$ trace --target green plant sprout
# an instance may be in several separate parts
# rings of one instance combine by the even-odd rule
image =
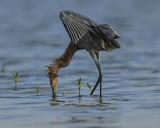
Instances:
[[[87,83],[88,88],[91,90],[91,87],[89,83]]]
[[[37,95],[39,95],[39,89],[36,89]]]
[[[65,95],[62,91],[63,97]]]
[[[19,81],[20,77],[18,76],[18,72],[16,73],[12,72],[13,76],[12,78],[15,84],[15,90],[17,90],[17,84]]]
[[[80,90],[82,86],[84,83],[85,82],[81,83],[81,78],[77,80],[77,83],[78,84],[74,83],[77,87],[79,91],[79,97],[81,97],[80,92]]]
[[[1,72],[6,72],[4,63],[1,68]]]

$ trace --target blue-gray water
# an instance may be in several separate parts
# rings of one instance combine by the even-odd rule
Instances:
[[[160,116],[160,33],[160,14],[160,1],[158,0],[78,0],[0,0],[0,68],[4,65],[5,72],[0,72],[0,128],[37,128],[51,127],[64,128],[144,128],[159,128]],[[103,101],[99,101],[99,87],[93,96],[89,96],[90,90],[87,86],[87,82],[94,86],[98,76],[98,72],[93,60],[85,50],[79,51],[76,53],[70,65],[66,68],[61,70],[59,74],[59,86],[56,99],[52,99],[51,91],[48,79],[45,72],[45,66],[50,64],[52,60],[60,56],[64,51],[70,40],[59,18],[59,12],[68,9],[84,14],[101,24],[106,23],[111,25],[122,37],[118,40],[122,48],[109,53],[101,52],[101,64],[103,75]],[[78,98],[78,88],[72,83],[81,77],[84,83],[81,91],[82,97]],[[14,84],[12,78],[12,72],[19,72],[20,80],[18,83],[18,90],[14,90]],[[39,94],[38,96],[35,89],[39,89]]]

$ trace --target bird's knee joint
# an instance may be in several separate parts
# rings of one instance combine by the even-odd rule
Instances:
[[[101,72],[99,77],[100,77],[101,80],[102,78],[102,74]]]

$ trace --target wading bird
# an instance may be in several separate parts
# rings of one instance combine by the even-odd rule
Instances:
[[[114,39],[116,39],[120,37],[118,33],[111,28],[111,26],[104,24],[99,25],[94,21],[87,17],[72,11],[64,11],[60,12],[60,18],[71,40],[66,50],[63,55],[59,58],[54,60],[54,61],[50,66],[46,66],[48,67],[48,76],[50,80],[50,84],[52,89],[52,93],[54,97],[56,94],[57,89],[58,85],[58,74],[60,69],[65,67],[68,66],[75,52],[79,50],[83,49],[87,50],[93,59],[97,67],[99,72],[99,76],[97,81],[93,89],[90,94],[91,94],[91,96],[100,82],[100,99],[102,96],[102,75],[100,63],[100,51],[105,51],[109,52],[113,50],[113,49],[120,48],[120,44]]]

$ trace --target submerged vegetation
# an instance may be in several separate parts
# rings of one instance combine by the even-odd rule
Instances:
[[[19,81],[20,77],[18,76],[18,72],[14,73],[15,72],[12,72],[13,76],[12,78],[15,84],[15,88],[13,89],[17,90],[17,84]]]

